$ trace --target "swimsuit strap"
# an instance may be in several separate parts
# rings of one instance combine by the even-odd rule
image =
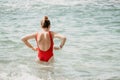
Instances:
[[[49,32],[50,39],[51,43],[51,46],[53,44],[53,40],[52,35],[50,30]]]

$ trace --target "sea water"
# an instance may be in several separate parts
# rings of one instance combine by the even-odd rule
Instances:
[[[120,0],[0,0],[0,80],[120,80]],[[58,51],[54,51],[55,59],[55,63],[49,66],[47,65],[42,65],[35,62],[35,59],[38,53],[33,51],[25,46],[21,40],[21,37],[25,35],[40,31],[41,30],[40,23],[41,19],[47,14],[51,22],[51,30],[62,34],[67,37],[67,41],[65,45],[62,50]],[[56,46],[60,45],[59,40],[55,39],[55,44]],[[35,40],[30,40],[30,43],[35,46],[36,46]]]

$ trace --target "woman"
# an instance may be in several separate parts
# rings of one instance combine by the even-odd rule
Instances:
[[[58,33],[51,31],[50,30],[50,21],[47,16],[44,16],[43,20],[42,18],[41,24],[42,32],[39,32],[28,35],[23,37],[22,40],[25,44],[27,46],[33,50],[36,51],[38,51],[38,58],[40,62],[50,62],[54,60],[53,49],[57,50],[61,49],[64,45],[66,41],[66,37]],[[61,43],[59,47],[54,47],[54,45],[53,38],[57,38],[61,40]],[[37,44],[37,48],[34,47],[27,41],[31,39],[35,39]]]

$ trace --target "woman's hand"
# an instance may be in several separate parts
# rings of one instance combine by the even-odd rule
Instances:
[[[55,47],[54,45],[54,50],[60,50],[62,48],[59,47]]]
[[[34,47],[33,46],[32,50],[37,51],[39,49]]]

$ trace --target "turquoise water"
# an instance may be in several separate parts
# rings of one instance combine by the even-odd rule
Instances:
[[[120,80],[120,0],[0,0],[0,80]],[[37,55],[37,53],[28,48],[21,42],[20,38],[25,35],[41,30],[40,27],[40,20],[44,15],[48,15],[51,22],[51,30],[64,34],[67,38],[66,44],[62,50],[58,51],[54,51],[55,56],[55,60],[54,66],[45,69],[44,65],[37,64],[34,60]],[[34,40],[30,41],[33,45],[36,45]],[[57,45],[59,44],[58,40],[55,40],[55,44]]]

